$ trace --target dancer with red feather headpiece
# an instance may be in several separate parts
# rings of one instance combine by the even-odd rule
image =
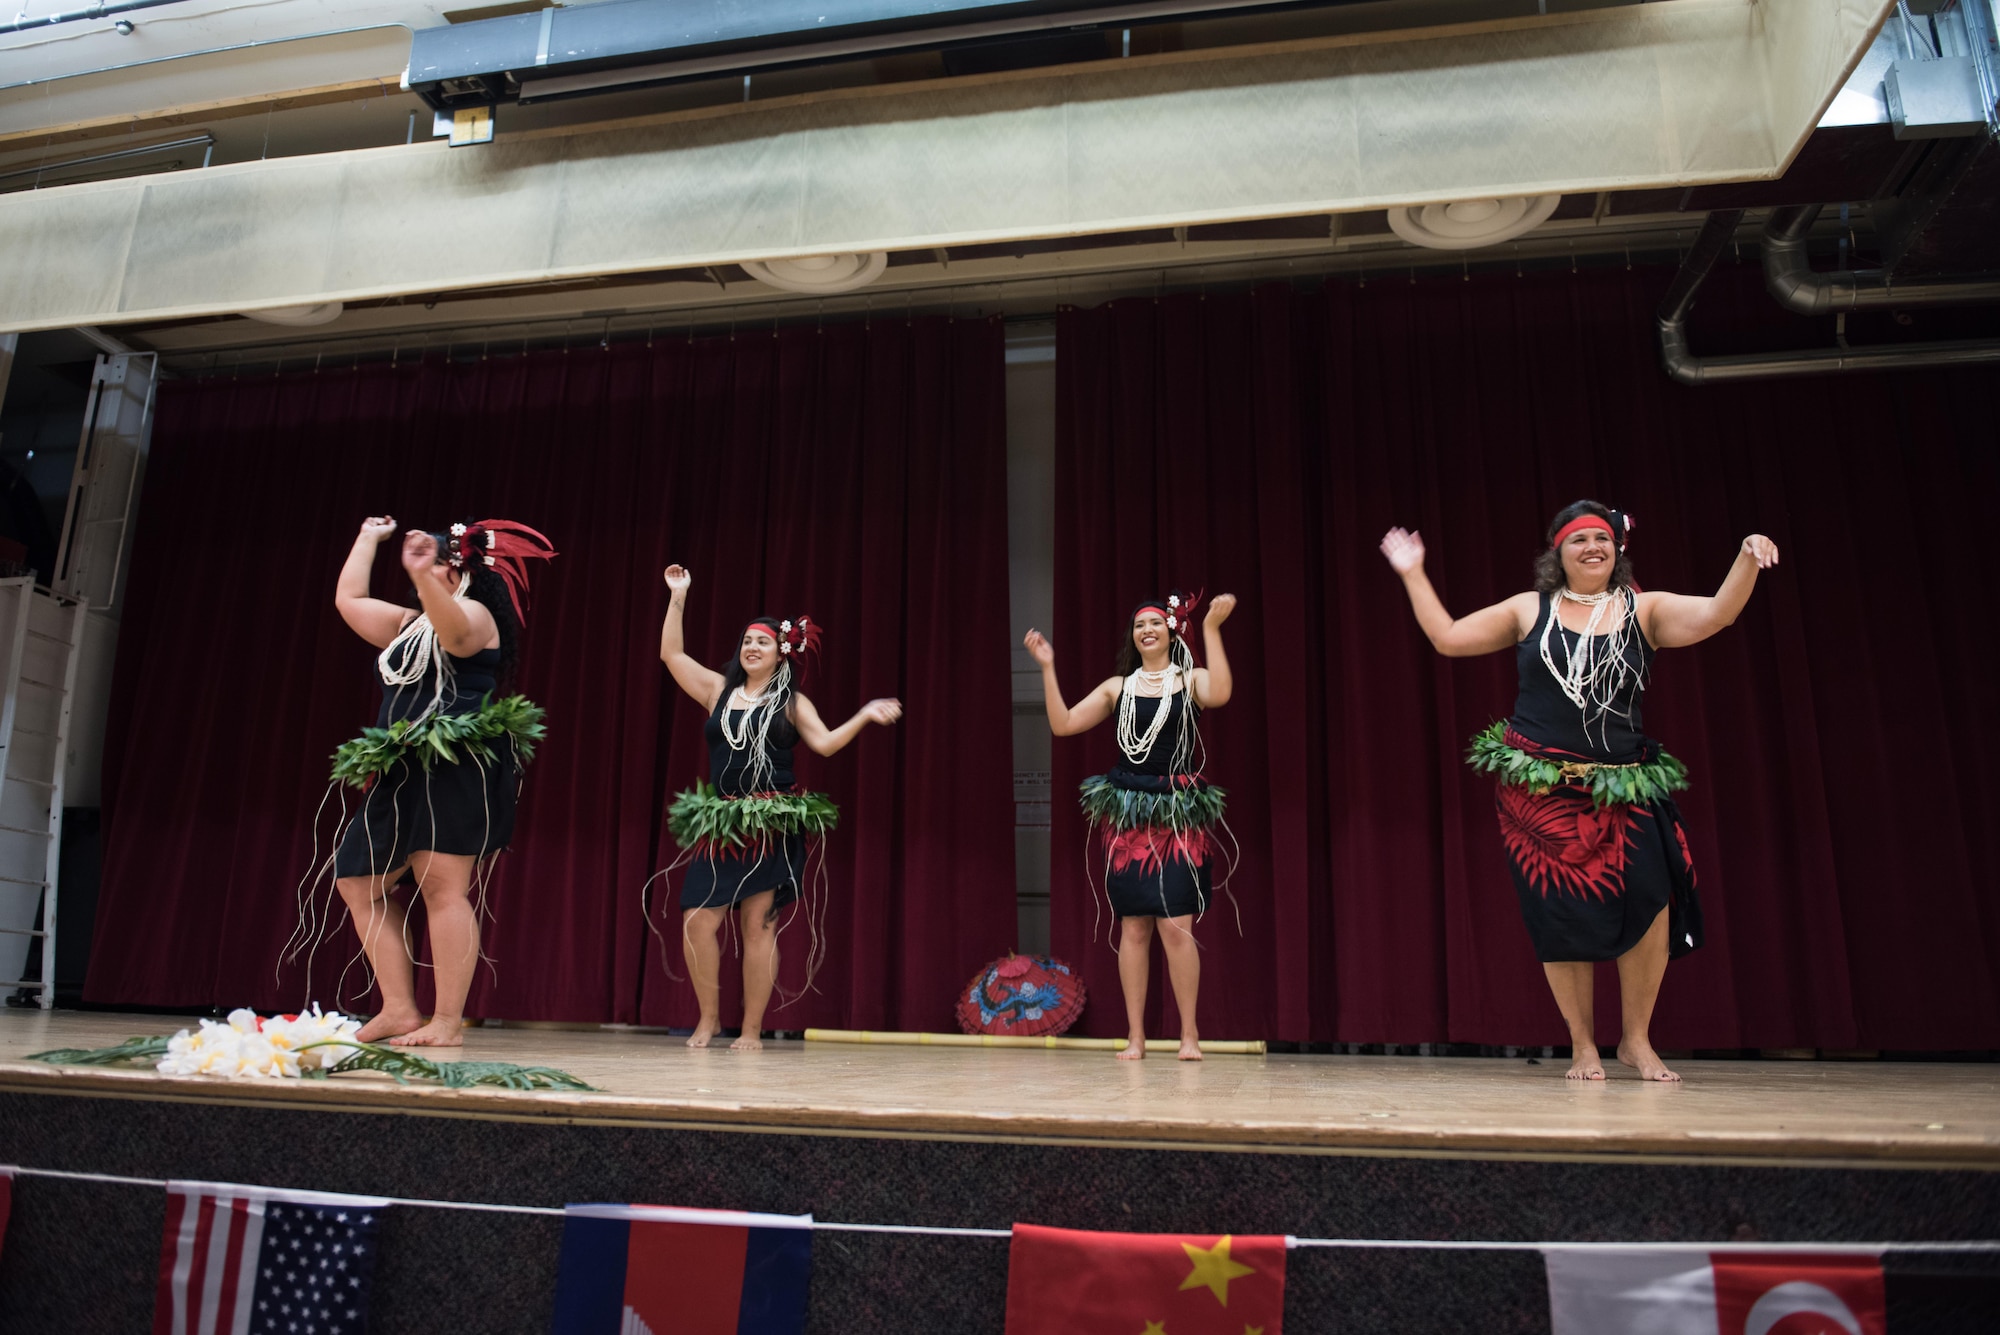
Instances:
[[[1232,593],[1212,599],[1203,620],[1206,666],[1197,666],[1185,638],[1201,595],[1174,594],[1142,601],[1131,616],[1119,651],[1118,670],[1074,706],[1066,705],[1055,673],[1053,645],[1038,631],[1029,629],[1023,642],[1041,667],[1048,719],[1054,735],[1072,737],[1115,717],[1121,761],[1108,773],[1086,779],[1080,788],[1085,815],[1103,843],[1106,893],[1119,924],[1118,959],[1129,1037],[1118,1058],[1133,1061],[1145,1057],[1144,1011],[1149,985],[1151,944],[1158,930],[1181,1020],[1179,1060],[1201,1061],[1196,1014],[1200,961],[1192,923],[1207,906],[1214,887],[1215,831],[1222,828],[1223,792],[1203,777],[1205,758],[1197,725],[1198,713],[1227,704],[1234,686],[1220,631],[1237,603]]]
[[[760,1051],[763,1018],[775,985],[781,912],[807,893],[809,846],[831,829],[839,812],[828,797],[800,789],[793,773],[793,749],[801,743],[820,756],[832,756],[870,724],[893,725],[903,714],[898,700],[872,699],[840,726],[829,728],[796,684],[821,641],[821,627],[807,615],[756,615],[743,627],[735,654],[719,670],[707,668],[684,650],[683,615],[692,573],[676,563],[664,572],[671,599],[662,626],[661,657],[678,686],[706,710],[705,736],[710,752],[710,782],[677,795],[668,813],[669,830],[683,850],[681,858],[654,879],[685,864],[688,870],[680,895],[683,952],[701,1013],[687,1046],[705,1048],[720,1028],[720,930],[734,908],[738,916],[742,949],[745,1018],[732,1050]],[[808,986],[817,968],[820,942],[816,908],[808,903]]]
[[[1452,618],[1424,573],[1425,548],[1420,535],[1396,527],[1383,538],[1380,548],[1402,580],[1420,626],[1441,655],[1457,658],[1515,649],[1520,687],[1512,716],[1475,737],[1468,757],[1474,768],[1497,775],[1499,823],[1523,916],[1572,1040],[1571,1079],[1603,1080],[1605,1072],[1595,1040],[1592,1000],[1595,961],[1617,960],[1623,1014],[1618,1059],[1648,1080],[1678,1081],[1650,1044],[1650,1019],[1668,961],[1700,947],[1701,915],[1686,838],[1671,793],[1687,787],[1685,767],[1642,732],[1640,704],[1656,650],[1699,643],[1735,621],[1762,570],[1778,564],[1778,547],[1764,535],[1747,536],[1717,594],[1707,598],[1639,590],[1626,551],[1633,519],[1594,501],[1581,500],[1557,513],[1535,565],[1535,588],[1461,618]]]
[[[528,526],[501,519],[455,524],[446,532],[407,531],[400,556],[421,605],[415,610],[370,597],[371,572],[379,545],[397,531],[392,516],[366,519],[338,578],[334,604],[347,624],[380,652],[375,663],[384,694],[376,726],[336,752],[334,780],[365,789],[361,808],[348,824],[333,859],[333,872],[383,1000],[380,1010],[359,1033],[361,1039],[415,1046],[459,1046],[464,1004],[479,955],[479,910],[474,900],[479,871],[511,840],[520,769],[542,736],[541,710],[520,696],[498,698],[516,666],[528,582],[525,562],[556,556],[548,539]],[[395,891],[407,872],[424,902],[436,985],[436,1009],[427,1022],[417,1008],[405,908]]]

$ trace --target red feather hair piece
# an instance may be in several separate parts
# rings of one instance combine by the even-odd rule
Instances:
[[[453,567],[463,569],[468,559],[479,559],[503,578],[518,619],[525,625],[525,601],[529,584],[525,561],[532,559],[548,560],[558,555],[549,539],[528,525],[501,519],[486,519],[464,527],[463,533],[454,524],[449,559]]]

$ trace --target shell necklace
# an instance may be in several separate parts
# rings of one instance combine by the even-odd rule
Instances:
[[[1118,745],[1132,764],[1142,764],[1149,756],[1172,710],[1171,696],[1177,693],[1183,669],[1171,662],[1158,673],[1135,671],[1127,677],[1119,701],[1116,730]],[[1136,703],[1140,681],[1161,688],[1158,697],[1160,703],[1145,731],[1141,734],[1136,723]]]
[[[752,720],[768,693],[769,685],[767,681],[765,690],[751,696],[742,686],[736,687],[719,716],[718,720],[726,742],[733,751],[743,751],[753,731]],[[742,708],[742,722],[732,731],[729,705],[741,702]]]

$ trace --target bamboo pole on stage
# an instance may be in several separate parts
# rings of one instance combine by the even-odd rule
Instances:
[[[1032,1037],[977,1034],[871,1031],[808,1028],[803,1035],[806,1042],[848,1043],[905,1046],[973,1047],[1113,1051],[1126,1049],[1128,1039],[1050,1036]],[[1200,1040],[1198,1046],[1204,1055],[1265,1055],[1265,1040]],[[1147,1040],[1146,1052],[1177,1052],[1179,1040],[1160,1038]]]

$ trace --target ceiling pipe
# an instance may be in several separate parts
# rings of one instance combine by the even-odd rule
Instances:
[[[1762,234],[1762,260],[1767,290],[1781,305],[1799,314],[1816,315],[1854,310],[1956,303],[2000,302],[2000,279],[1893,282],[1886,270],[1815,272],[1810,266],[1805,240],[1822,209],[1822,205],[1781,207],[1773,212]]]
[[[0,23],[0,33],[24,32],[70,22],[100,19],[123,13],[178,3],[183,0],[108,0],[74,10],[62,11],[39,17],[19,17]]]
[[[1663,367],[1673,381],[1690,386],[1758,379],[1788,378],[1852,371],[2000,363],[2000,340],[1946,341],[1857,349],[1843,347],[1787,353],[1738,355],[1698,358],[1691,353],[1685,324],[1701,286],[1725,246],[1731,242],[1744,214],[1742,210],[1712,211],[1663,300],[1656,319]]]

